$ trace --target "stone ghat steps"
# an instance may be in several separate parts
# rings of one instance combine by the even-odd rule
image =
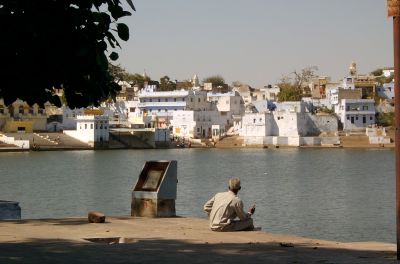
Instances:
[[[229,136],[231,137],[226,137],[222,139],[216,143],[215,147],[222,148],[227,147],[225,148],[242,147],[244,143],[244,139],[242,137],[238,136]]]
[[[342,146],[345,147],[360,147],[371,146],[371,144],[369,142],[369,137],[365,135],[351,135],[349,136],[340,136],[340,141]]]
[[[88,145],[67,135],[60,133],[6,133],[6,136],[13,137],[17,140],[29,140],[31,148],[39,147],[40,148],[88,148]]]

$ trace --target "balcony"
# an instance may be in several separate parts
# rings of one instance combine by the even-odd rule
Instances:
[[[177,107],[182,108],[186,107],[186,102],[140,102],[142,103],[138,103],[138,107],[141,108],[172,108]]]

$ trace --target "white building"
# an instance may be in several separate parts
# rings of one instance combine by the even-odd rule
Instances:
[[[340,103],[339,108],[338,115],[343,125],[343,130],[355,131],[358,130],[363,130],[370,125],[375,124],[375,103],[373,99],[342,99]]]
[[[208,138],[212,137],[212,127],[217,125],[223,128],[225,127],[227,122],[226,120],[227,116],[222,116],[219,112],[215,110],[205,111],[191,111],[187,110],[185,111],[177,111],[173,113],[173,120],[170,122],[173,127],[173,134],[180,137],[201,138]]]
[[[139,100],[137,106],[143,114],[145,126],[150,127],[152,122],[152,118],[157,117],[157,122],[166,126],[168,126],[172,119],[174,111],[187,110],[200,110],[205,111],[210,109],[211,105],[207,100],[207,96],[206,92],[189,90],[169,91],[156,91],[154,86],[149,86],[140,91],[138,96]]]
[[[253,96],[255,99],[255,101],[261,101],[266,100],[273,101],[277,101],[280,90],[279,86],[275,85],[276,86],[268,86],[260,89],[253,92]]]
[[[379,97],[385,99],[390,100],[394,100],[394,83],[393,81],[390,83],[386,83],[382,85],[384,86],[378,87],[377,88],[377,93]]]
[[[109,141],[109,116],[89,115],[78,115],[76,120],[77,124],[76,130],[64,130],[64,133],[82,142],[89,144],[90,146],[94,146],[97,144]]]
[[[245,144],[254,145],[288,145],[292,146],[309,145],[317,145],[321,144],[321,139],[317,137],[321,134],[335,134],[338,130],[338,120],[334,115],[324,114],[315,115],[307,111],[307,104],[303,100],[298,102],[291,102],[277,103],[277,109],[274,111],[265,111],[261,113],[246,113],[242,119],[242,127],[239,134],[244,137]],[[336,136],[332,144],[337,143],[338,139]]]

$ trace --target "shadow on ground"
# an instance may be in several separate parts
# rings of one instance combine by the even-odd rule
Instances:
[[[8,264],[25,263],[23,264],[36,263],[44,264],[51,263],[83,263],[87,264],[96,263],[193,263],[228,263],[232,264],[241,263],[290,263],[305,264],[316,263],[320,264],[349,263],[355,264],[370,263],[378,264],[383,263],[397,263],[394,252],[381,252],[359,251],[340,249],[327,249],[315,247],[309,247],[298,245],[284,245],[277,243],[264,243],[230,244],[226,243],[214,244],[194,244],[189,241],[152,239],[146,240],[137,240],[129,237],[128,243],[116,244],[81,242],[62,240],[34,239],[20,243],[0,243],[0,263]]]

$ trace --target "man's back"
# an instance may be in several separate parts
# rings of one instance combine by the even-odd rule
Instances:
[[[249,219],[249,215],[243,211],[243,203],[241,199],[237,195],[231,191],[218,193],[212,198],[204,205],[204,210],[209,214],[210,220],[210,229],[217,231],[223,231],[224,227],[228,226],[231,222],[233,220],[237,217],[241,220]]]

